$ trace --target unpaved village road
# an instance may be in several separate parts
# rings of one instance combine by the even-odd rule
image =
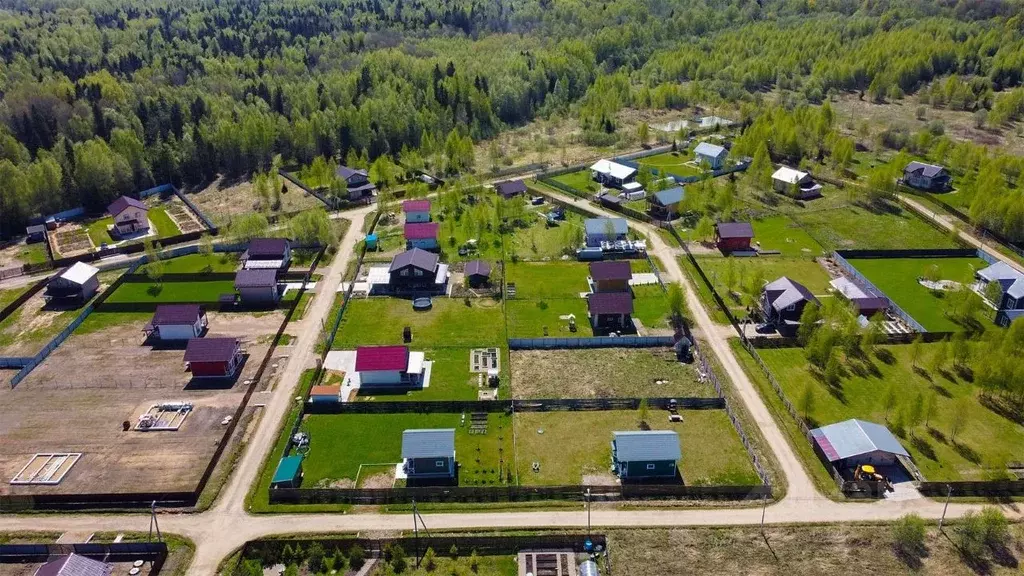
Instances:
[[[245,496],[275,438],[280,423],[292,401],[301,371],[313,358],[320,322],[328,313],[348,260],[354,257],[354,247],[361,234],[363,219],[371,213],[370,207],[344,213],[352,221],[334,261],[326,272],[306,316],[317,320],[305,323],[279,384],[267,403],[257,428],[216,504],[208,511],[198,514],[171,514],[160,516],[161,530],[189,536],[198,548],[189,574],[211,576],[222,559],[249,539],[280,533],[407,530],[411,523],[407,515],[367,514],[249,515],[244,509]],[[696,328],[700,330],[729,377],[775,455],[789,488],[784,499],[768,507],[765,519],[767,524],[888,521],[912,511],[930,519],[942,515],[943,504],[925,498],[898,502],[836,503],[819,494],[771,415],[729,348],[726,332],[716,329],[678,265],[679,250],[668,246],[650,226],[631,223],[648,234],[652,253],[664,263],[669,280],[682,284]],[[594,510],[592,523],[599,527],[737,525],[760,523],[762,512],[759,507],[748,508],[697,510]],[[431,530],[470,528],[583,527],[588,521],[583,507],[574,511],[553,511],[442,513],[424,514],[424,520]],[[93,532],[148,529],[147,515],[53,515],[0,516],[0,531],[44,530]],[[948,516],[956,517],[978,506],[955,504],[949,506]],[[1021,511],[1012,505],[1003,507],[1009,518],[1022,519]],[[614,216],[588,204],[587,210]],[[567,202],[578,202],[570,197],[558,196]]]

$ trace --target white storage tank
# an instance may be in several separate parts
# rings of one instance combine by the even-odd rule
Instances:
[[[587,560],[581,564],[579,568],[579,572],[580,576],[599,576],[598,564],[592,560]]]

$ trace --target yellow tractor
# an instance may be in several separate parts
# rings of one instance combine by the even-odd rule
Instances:
[[[892,485],[886,477],[877,472],[874,466],[866,464],[857,467],[854,473],[854,481],[872,481],[882,483],[886,490],[891,491],[893,490]]]

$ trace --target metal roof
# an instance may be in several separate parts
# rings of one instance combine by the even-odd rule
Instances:
[[[367,176],[367,172],[365,170],[357,169],[353,169],[346,166],[339,166],[336,170],[336,175],[346,180],[352,176],[355,175]]]
[[[492,268],[488,262],[480,260],[473,260],[466,263],[464,273],[467,276],[489,276]]]
[[[1024,277],[1022,273],[1017,270],[1003,261],[998,261],[996,263],[977,271],[976,274],[978,277],[987,281],[1000,281],[1004,280],[1015,281],[1020,278]]]
[[[404,234],[407,239],[438,239],[439,224],[436,222],[425,222],[423,223],[408,223],[404,225]]]
[[[620,462],[643,461],[676,461],[682,458],[679,437],[675,431],[614,431],[613,436],[616,460]]]
[[[279,463],[272,480],[272,484],[283,483],[291,483],[299,473],[303,459],[302,455],[294,455],[282,458]]]
[[[721,222],[716,225],[719,238],[754,238],[754,232],[751,224],[747,222]]]
[[[801,301],[816,302],[817,300],[809,290],[801,284],[784,276],[764,286],[763,292],[768,296],[769,303],[777,310],[783,310],[789,306]]]
[[[796,184],[800,182],[805,178],[808,177],[808,173],[804,172],[786,166],[782,166],[772,174],[772,179],[782,181],[788,184]]]
[[[589,270],[591,278],[596,281],[605,280],[629,280],[632,276],[632,272],[631,267],[628,261],[601,261],[597,262],[593,262],[589,264]]]
[[[943,166],[929,164],[916,161],[912,161],[905,167],[904,172],[916,172],[920,171],[922,175],[929,178],[937,176],[946,170]]]
[[[624,235],[628,233],[628,224],[625,218],[590,218],[585,221],[585,230],[587,235],[601,235],[605,233],[606,229],[606,222],[611,222],[616,235]]]
[[[166,304],[162,305],[158,305],[150,323],[152,326],[171,325],[192,325],[201,317],[202,313],[201,306],[197,304]]]
[[[239,340],[235,338],[193,338],[188,341],[184,357],[184,362],[226,362],[232,359],[239,346]]]
[[[148,208],[142,201],[125,196],[121,196],[108,205],[108,211],[112,216],[116,216],[129,207],[135,207],[144,210],[148,210]]]
[[[288,240],[283,238],[253,238],[248,244],[246,253],[248,258],[270,258],[281,259],[286,255],[288,247]]]
[[[82,262],[77,262],[59,274],[59,277],[75,284],[82,285],[98,274],[99,270],[97,268]]]
[[[717,158],[727,153],[727,151],[724,147],[706,142],[700,142],[694,149],[694,154],[704,156],[713,157]]]
[[[495,186],[496,191],[503,196],[510,197],[519,194],[527,193],[527,186],[523,180],[512,180],[497,183]]]
[[[653,195],[659,205],[666,206],[679,203],[684,199],[685,195],[684,188],[678,186],[657,192]]]
[[[631,293],[627,292],[607,292],[605,293],[593,293],[588,296],[588,309],[591,314],[633,314],[633,297]]]
[[[431,201],[423,199],[421,200],[407,200],[402,203],[402,210],[404,213],[415,212],[429,212],[431,208]]]
[[[404,346],[361,346],[356,349],[355,371],[359,372],[370,371],[405,371],[409,362],[409,348]]]
[[[1012,298],[1017,299],[1024,298],[1024,277],[1017,279],[1009,288],[1005,290],[1005,293]]]
[[[389,273],[397,271],[407,266],[412,266],[433,274],[438,265],[438,255],[428,251],[418,248],[414,248],[396,255],[393,259],[389,269]]]
[[[235,277],[234,286],[236,289],[243,288],[250,288],[275,286],[277,282],[277,273],[276,269],[245,269],[237,272]]]
[[[892,453],[909,457],[909,453],[905,450],[897,439],[885,426],[857,419],[851,419],[841,422],[832,424],[812,430],[811,434],[815,441],[829,460],[833,462],[877,451]]]
[[[602,159],[592,165],[589,170],[611,176],[617,179],[625,179],[630,177],[638,171],[634,168],[606,159]]]
[[[403,431],[401,458],[408,459],[446,457],[454,457],[455,451],[455,429],[411,429]]]
[[[111,565],[77,554],[73,553],[68,555],[60,557],[41,566],[35,572],[35,576],[110,576],[113,570]]]

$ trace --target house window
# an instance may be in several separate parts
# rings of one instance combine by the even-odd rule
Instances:
[[[1016,309],[1016,305],[1017,301],[1015,298],[1011,297],[1007,297],[1007,304],[1006,308],[1009,309]]]
[[[407,269],[405,269],[400,272],[400,276],[406,277],[409,276],[409,270]]]
[[[655,470],[656,466],[655,464],[651,463],[650,463],[646,465],[646,469],[649,470]]]
[[[422,270],[421,270],[418,269],[414,271],[414,275],[418,277],[422,277],[424,274]]]
[[[795,304],[792,304],[787,307],[787,311],[795,311]]]
[[[445,466],[445,462],[442,460],[438,460],[434,463],[437,468],[441,468]]]

